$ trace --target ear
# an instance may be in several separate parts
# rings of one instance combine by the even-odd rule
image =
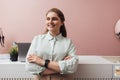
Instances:
[[[64,24],[64,22],[62,22],[61,26],[65,25]]]

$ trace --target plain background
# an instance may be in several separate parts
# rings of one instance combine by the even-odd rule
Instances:
[[[72,39],[77,49],[77,54],[84,55],[116,55],[116,56],[120,55],[120,40],[117,39],[114,32],[115,25],[118,19],[120,19],[120,0],[0,0],[0,26],[3,30],[5,37],[5,46],[3,49],[0,45],[0,53],[7,53],[10,48],[12,41],[19,42],[31,42],[31,41],[35,35],[41,34],[44,32],[45,26],[45,15],[47,11],[48,10],[54,7],[58,8],[62,10],[65,16],[66,20],[65,22],[68,34],[68,37]]]

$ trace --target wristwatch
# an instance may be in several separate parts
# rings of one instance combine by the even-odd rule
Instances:
[[[48,68],[48,64],[50,63],[50,60],[46,59],[45,62],[44,67]]]

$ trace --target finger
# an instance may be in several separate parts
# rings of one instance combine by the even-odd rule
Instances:
[[[35,56],[35,54],[31,53],[33,54],[29,54],[29,56]]]
[[[67,58],[66,56],[64,60],[65,60],[71,59],[71,56],[67,56]]]

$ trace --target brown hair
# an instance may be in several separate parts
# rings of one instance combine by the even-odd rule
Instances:
[[[64,15],[61,10],[60,10],[56,8],[53,8],[47,11],[49,12],[46,13],[46,17],[48,13],[51,12],[55,12],[61,20],[61,22],[63,22],[65,21],[65,19]],[[63,24],[60,28],[60,33],[63,35],[61,36],[67,37],[67,32],[66,31],[65,24],[63,23]],[[46,29],[45,33],[49,32],[48,31],[48,29]]]

